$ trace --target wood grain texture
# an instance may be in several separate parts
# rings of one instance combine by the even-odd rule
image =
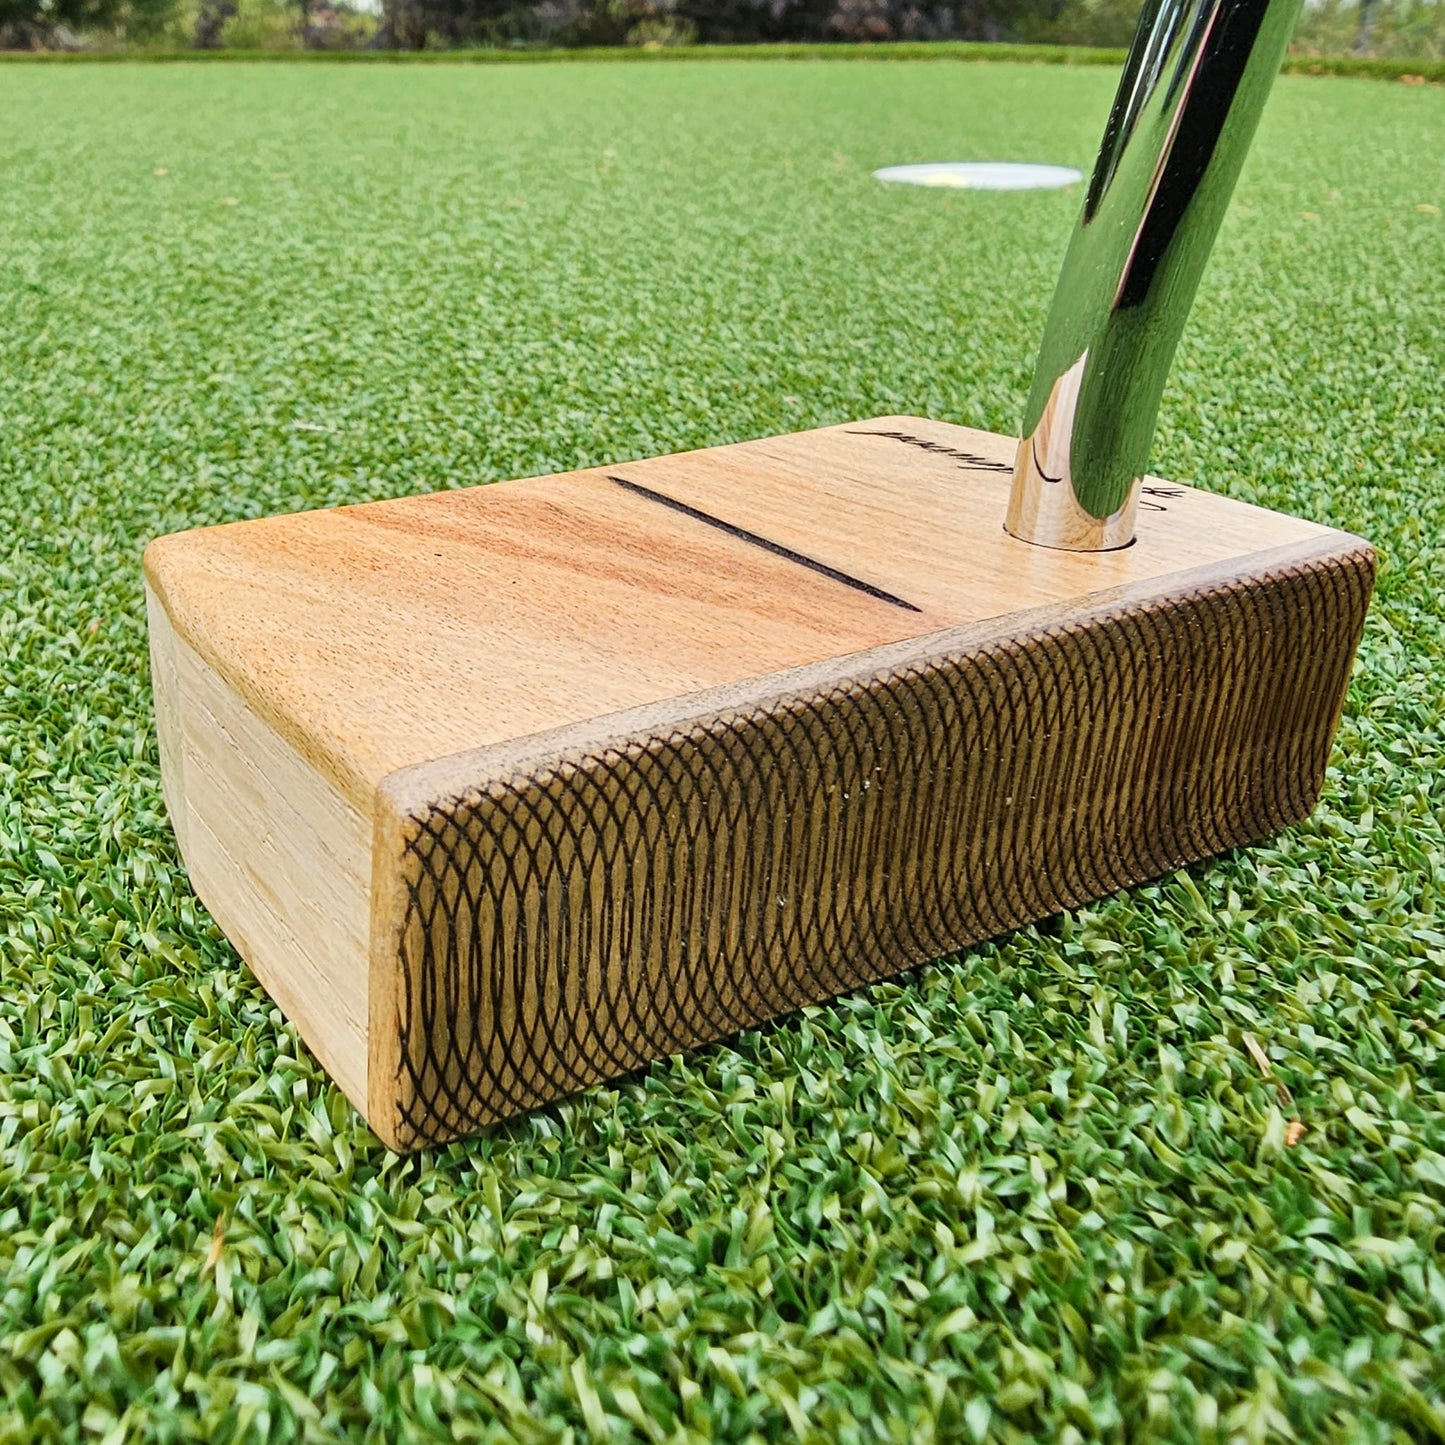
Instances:
[[[1002,533],[1013,440],[916,418],[896,417],[547,478],[234,524],[161,538],[147,550],[147,574],[177,630],[276,728],[361,804],[387,773],[420,762],[774,672],[1326,534],[1326,529],[1193,489],[1158,484],[1135,547],[1088,557],[1033,548]],[[907,600],[918,612],[889,604],[619,485],[629,481]]]
[[[153,682],[161,741],[163,791],[193,887],[226,934],[347,1096],[363,1111],[368,1107],[369,896],[374,823],[274,730],[264,725],[241,697],[170,626],[163,609],[148,596]]]
[[[1373,555],[1357,538],[1182,487],[1152,482],[1135,547],[1091,556],[1029,547],[1001,531],[1013,440],[913,418],[891,418],[559,477],[222,527],[157,541],[146,556],[157,612],[153,652],[168,804],[200,895],[384,1140],[405,1149],[451,1138],[628,1069],[1275,830],[1307,814],[1318,792],[1371,586]],[[279,829],[292,878],[285,888],[255,860],[276,854]],[[224,812],[225,847],[209,843]]]

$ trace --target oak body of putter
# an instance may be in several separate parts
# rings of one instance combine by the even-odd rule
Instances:
[[[437,1145],[646,1065],[1292,825],[1317,801],[1373,582],[1373,551],[1358,537],[1154,478],[1145,512],[1137,504],[1161,389],[1198,278],[1289,30],[1298,0],[1151,0],[1130,56],[1046,329],[1022,440],[905,415],[576,472],[179,533],[151,543],[144,562],[164,795],[193,887],[267,990],[384,1142],[401,1150]]]

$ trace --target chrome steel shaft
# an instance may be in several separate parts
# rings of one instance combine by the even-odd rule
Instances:
[[[1127,545],[1133,539],[1137,502],[1165,380],[1200,277],[1300,8],[1300,0],[1146,0],[1048,318],[1023,425],[1006,524],[1009,533],[1033,543],[1076,550],[1104,550]]]

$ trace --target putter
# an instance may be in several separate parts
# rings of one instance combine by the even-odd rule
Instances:
[[[1352,535],[1144,475],[1161,392],[1197,283],[1296,16],[1300,0],[1151,0],[1138,27],[1049,316],[1020,440],[905,415],[549,477],[201,529],[153,541],[144,558],[164,797],[194,890],[333,1078],[393,1149],[434,1146],[631,1070],[1285,828],[1307,816],[1318,797],[1374,578],[1371,547]]]

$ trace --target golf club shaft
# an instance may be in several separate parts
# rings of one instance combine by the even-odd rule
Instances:
[[[1025,541],[1072,550],[1108,550],[1133,540],[1138,497],[1168,370],[1208,255],[1301,6],[1299,0],[1146,0],[1048,318],[1024,420],[1006,523],[1009,532]]]

